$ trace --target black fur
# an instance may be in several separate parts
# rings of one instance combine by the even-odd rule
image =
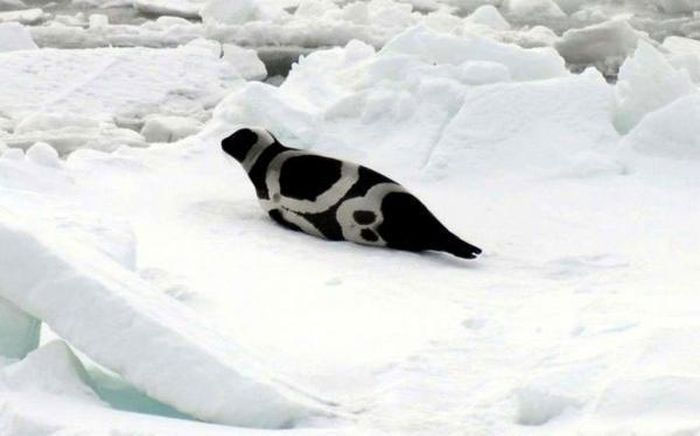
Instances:
[[[379,239],[376,233],[373,231],[367,228],[366,228],[361,231],[361,237],[367,241],[371,242],[375,242]]]
[[[326,211],[319,213],[312,214],[312,213],[303,214],[303,217],[313,224],[324,236],[326,238],[330,240],[344,240],[341,227],[336,218],[336,213],[340,202]]]
[[[320,195],[327,191],[335,183],[341,178],[341,172],[342,162],[332,159],[311,155],[300,156],[292,157],[285,161],[280,172],[280,186],[282,195],[288,197],[301,200],[307,200],[314,201]]]
[[[273,159],[282,152],[290,150],[290,148],[283,146],[277,142],[275,142],[264,150],[258,158],[248,174],[255,187],[258,198],[265,199],[269,199],[268,189],[265,181],[267,172],[268,166]]]
[[[222,141],[222,148],[225,152],[233,157],[240,162],[242,162],[252,147],[258,140],[258,135],[250,129],[245,128],[237,131]]]
[[[374,186],[381,183],[397,183],[381,174],[364,166],[359,166],[359,178],[346,195],[343,200],[356,197],[363,196]]]
[[[381,208],[384,220],[377,228],[380,236],[387,242],[387,247],[410,251],[420,251],[431,250],[446,251],[459,257],[472,258],[481,253],[480,249],[463,241],[446,229],[432,213],[414,196],[408,193],[398,192],[391,192],[384,197]]]
[[[375,213],[371,211],[362,210],[358,210],[353,213],[353,219],[359,224],[363,225],[367,225],[373,223],[377,218]]]
[[[281,211],[277,209],[273,209],[268,212],[269,216],[276,222],[282,226],[291,230],[298,231],[302,230],[295,224],[288,221],[283,218]]]

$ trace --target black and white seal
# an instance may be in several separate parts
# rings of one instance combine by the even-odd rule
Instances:
[[[472,258],[481,253],[480,249],[462,240],[451,232],[414,196],[396,182],[366,167],[282,145],[273,135],[263,128],[240,128],[221,142],[223,151],[241,163],[253,184],[261,205],[273,220],[285,227],[332,240],[346,240],[364,244],[417,252],[431,250],[447,252],[462,258]]]

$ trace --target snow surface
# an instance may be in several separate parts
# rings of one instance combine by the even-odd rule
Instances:
[[[664,2],[628,4],[628,11],[604,2],[555,1],[566,17],[548,17],[551,27],[527,27],[499,1],[476,21],[437,2],[410,2],[428,13],[377,0],[369,3],[289,2],[264,8],[250,1],[252,22],[192,24],[171,16],[139,26],[95,25],[90,35],[132,34],[130,42],[162,43],[156,33],[184,41],[206,34],[223,42],[323,44],[360,40],[303,57],[280,86],[234,79],[212,98],[192,99],[215,113],[202,131],[174,143],[134,149],[114,140],[111,153],[89,150],[96,138],[64,149],[37,136],[65,125],[78,134],[108,125],[135,133],[163,115],[206,121],[189,113],[162,114],[158,103],[125,120],[110,93],[75,91],[72,107],[18,116],[0,109],[0,141],[27,134],[23,150],[0,150],[0,198],[5,236],[18,242],[1,254],[0,295],[51,325],[77,352],[52,342],[18,363],[3,357],[1,371],[17,372],[12,386],[0,382],[0,434],[223,434],[242,430],[165,417],[121,411],[85,365],[91,359],[114,370],[132,386],[194,417],[241,424],[216,407],[261,406],[261,398],[235,390],[242,361],[273,398],[300,398],[283,387],[292,384],[341,405],[339,415],[304,420],[294,413],[292,434],[464,434],[691,434],[699,428],[697,286],[700,268],[699,195],[700,105],[695,77],[696,41],[668,37],[661,47],[637,32]],[[365,163],[398,180],[418,195],[450,229],[486,250],[478,261],[466,262],[439,254],[412,254],[324,241],[278,228],[262,213],[242,169],[220,152],[219,140],[244,124],[266,126],[284,143]],[[215,70],[229,68],[225,44],[200,40],[181,50],[193,50]],[[689,11],[681,11],[655,28],[661,34],[693,24]],[[158,141],[190,122],[162,118],[151,127]],[[133,100],[118,107],[139,107],[151,81],[159,85],[160,74],[133,84]],[[6,286],[13,280],[47,280],[45,287]],[[483,2],[453,1],[455,9],[470,12]],[[233,404],[216,404],[226,386],[238,400]],[[588,64],[595,64],[610,79],[622,63],[618,82],[610,84]],[[559,36],[551,29],[576,22],[579,29]],[[75,70],[67,60],[51,73],[56,77]],[[264,415],[279,425],[284,416],[264,407]],[[134,322],[130,328],[108,329],[127,318]],[[191,78],[195,90],[215,82]],[[580,63],[581,74],[571,74],[565,66]],[[39,254],[16,267],[22,254]],[[108,109],[81,112],[82,105]],[[523,7],[553,2],[519,2]],[[251,52],[234,49],[244,60]],[[41,368],[57,367],[54,377]],[[25,103],[17,94],[9,104]],[[540,48],[526,49],[498,41]],[[62,389],[76,395],[55,396]]]

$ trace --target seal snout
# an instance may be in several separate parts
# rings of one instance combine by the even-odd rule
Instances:
[[[250,150],[258,141],[258,134],[249,128],[241,128],[226,138],[221,142],[222,150],[229,155],[240,161],[244,159]]]

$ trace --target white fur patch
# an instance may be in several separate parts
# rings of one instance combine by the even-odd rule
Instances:
[[[250,128],[258,137],[258,141],[251,148],[248,152],[245,158],[241,164],[248,174],[259,157],[265,149],[275,142],[274,137],[264,129],[260,128]]]
[[[285,161],[293,157],[300,156],[309,156],[309,153],[302,151],[287,151],[278,155],[271,161],[266,174],[266,183],[268,190],[270,200],[266,210],[277,208],[282,208],[299,213],[319,213],[327,210],[339,202],[343,197],[359,179],[359,167],[352,163],[342,162],[340,179],[327,190],[317,197],[314,201],[297,199],[286,197],[281,194],[280,179],[281,169]]]
[[[336,218],[341,227],[344,239],[362,244],[380,246],[386,246],[386,242],[378,234],[377,229],[384,219],[381,209],[381,205],[384,198],[387,194],[394,192],[407,192],[403,187],[395,183],[382,183],[374,186],[363,196],[349,199],[343,202],[339,207],[336,214]],[[362,211],[372,211],[377,216],[373,222],[367,225],[360,224],[355,221],[353,215],[357,211]],[[363,238],[360,233],[365,229],[369,229],[377,235],[378,241],[370,241]]]

